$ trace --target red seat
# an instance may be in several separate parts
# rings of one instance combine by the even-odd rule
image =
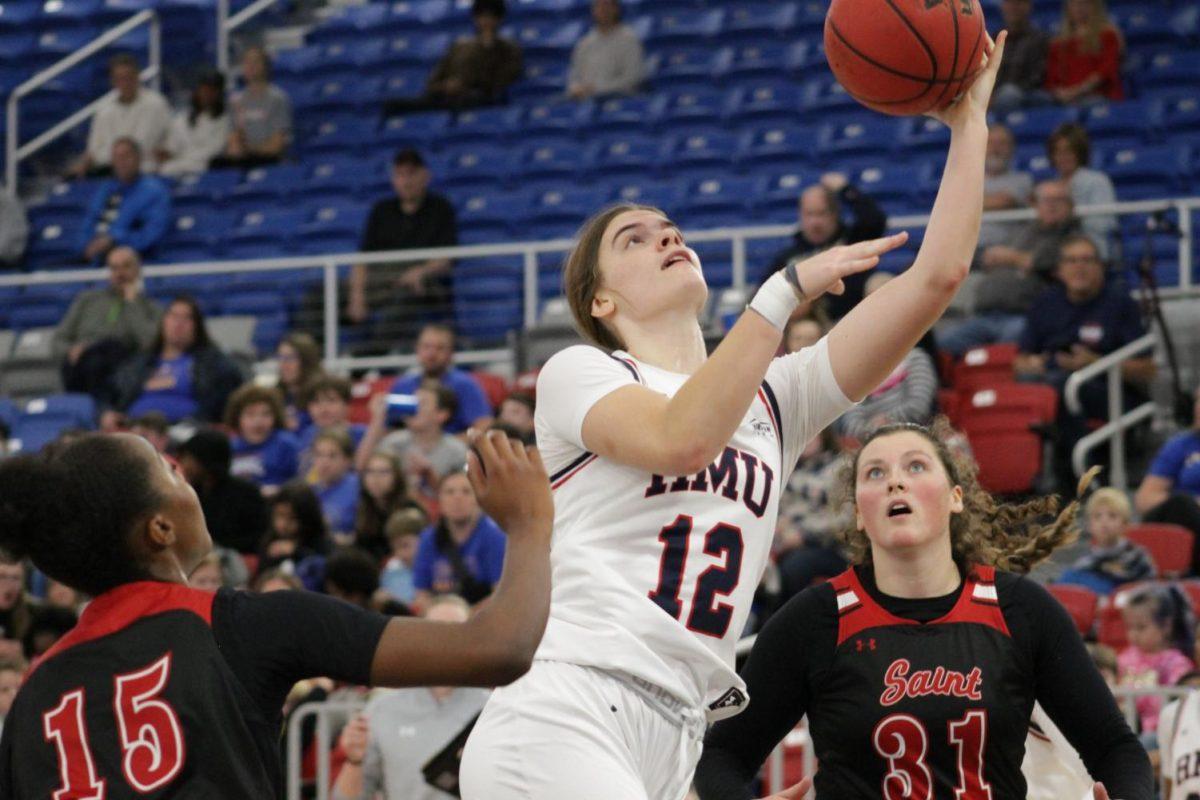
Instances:
[[[966,352],[954,368],[953,386],[962,392],[970,392],[976,388],[1013,382],[1014,378],[1013,365],[1018,351],[1016,344],[1004,343],[975,348]]]
[[[965,394],[964,399],[960,404],[959,416],[964,418],[1005,413],[1023,414],[1028,420],[1026,427],[1031,424],[1049,424],[1056,418],[1058,405],[1058,394],[1051,386],[1013,382],[981,387]]]
[[[1111,603],[1105,603],[1100,608],[1098,613],[1097,638],[1098,642],[1108,646],[1119,652],[1127,646],[1128,642],[1121,610]]]
[[[1024,417],[1020,415],[1006,415],[999,417],[985,417],[970,421],[963,421],[961,426],[969,441],[979,469],[978,478],[981,486],[989,492],[1000,494],[1012,494],[1032,492],[1042,466],[1042,439],[1029,429]]]
[[[510,387],[507,379],[493,373],[482,371],[476,371],[471,373],[483,390],[493,410],[497,409],[510,392]]]
[[[1168,523],[1141,523],[1130,527],[1126,532],[1126,538],[1148,550],[1156,565],[1160,576],[1176,577],[1188,573],[1191,569],[1194,544],[1194,535],[1192,531],[1182,526]]]
[[[1095,621],[1099,596],[1094,592],[1084,587],[1066,584],[1051,584],[1046,589],[1058,600],[1069,613],[1081,635],[1085,636],[1089,634]]]
[[[363,380],[356,383],[352,386],[350,403],[348,409],[348,422],[358,424],[366,424],[370,422],[370,414],[369,405],[371,398],[380,393],[388,392],[396,380],[395,375],[376,378],[372,380]]]
[[[1178,584],[1188,597],[1194,612],[1200,613],[1200,579],[1189,579],[1178,582]]]

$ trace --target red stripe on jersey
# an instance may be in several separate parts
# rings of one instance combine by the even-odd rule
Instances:
[[[96,598],[87,605],[77,625],[53,645],[33,666],[30,671],[70,648],[120,631],[142,618],[176,610],[189,611],[200,617],[207,625],[211,625],[214,593],[191,588],[185,585],[158,581],[140,581],[119,586]]]
[[[586,467],[595,461],[599,456],[593,454],[592,456],[581,463],[574,469],[565,475],[551,486],[552,490],[560,487]]]
[[[960,589],[959,597],[951,611],[941,618],[924,623],[895,616],[879,605],[863,587],[852,567],[830,581],[837,593],[852,590],[860,601],[859,605],[845,609],[839,618],[838,645],[869,628],[905,625],[961,623],[974,623],[994,628],[1006,636],[1011,636],[998,602],[974,597],[976,587],[994,590],[994,566],[977,566],[970,570]]]
[[[637,362],[629,358],[622,358],[619,356],[612,356],[623,364],[628,364],[630,369],[633,370],[634,375],[644,387],[646,384],[646,380],[642,375],[642,371],[638,367]]]
[[[761,386],[756,394],[766,410],[769,418],[776,431],[777,438],[781,447],[783,443],[782,434],[779,422],[775,415],[771,404],[768,400]]]

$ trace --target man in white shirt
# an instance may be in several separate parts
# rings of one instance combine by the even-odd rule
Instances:
[[[171,110],[165,98],[156,90],[141,86],[139,64],[132,55],[121,54],[112,58],[109,64],[110,81],[114,91],[104,97],[93,118],[85,152],[78,160],[71,171],[75,175],[80,176],[89,173],[107,174],[111,167],[111,155],[114,143],[120,138],[130,138],[136,141],[142,153],[153,154],[164,147],[171,127]]]
[[[571,58],[567,92],[573,99],[584,99],[591,96],[634,93],[640,86],[646,74],[642,44],[631,27],[621,23],[621,9],[619,0],[593,0],[592,9],[594,28],[575,45]]]

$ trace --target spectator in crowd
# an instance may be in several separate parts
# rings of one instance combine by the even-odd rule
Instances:
[[[149,349],[136,354],[125,361],[114,376],[111,388],[112,408],[101,414],[103,430],[113,430],[119,425],[122,415],[137,417],[149,411],[160,411],[173,423],[186,419],[214,422],[221,420],[229,395],[242,384],[242,375],[237,365],[210,340],[201,309],[193,298],[182,296],[172,300],[161,320],[157,334]]]
[[[1132,506],[1124,493],[1110,486],[1098,490],[1089,497],[1085,507],[1086,528],[1090,541],[1090,550],[1059,577],[1058,582],[1080,585],[1102,595],[1108,595],[1121,585],[1136,581],[1153,579],[1156,574],[1155,564],[1147,550],[1124,537],[1132,519]]]
[[[86,598],[81,592],[61,582],[47,577],[45,586],[44,601],[47,606],[69,609],[77,615],[86,603]]]
[[[353,470],[353,460],[354,446],[350,436],[344,429],[332,428],[319,433],[313,442],[313,489],[317,496],[333,542],[337,544],[348,544],[353,542],[360,486],[358,475]]]
[[[1200,387],[1195,393],[1192,427],[1174,436],[1165,443],[1155,456],[1135,495],[1135,505],[1144,522],[1162,522],[1183,525],[1194,532],[1200,542]],[[1200,575],[1200,545],[1193,548],[1192,574]]]
[[[974,347],[993,343],[1018,341],[1025,327],[1026,318],[1034,301],[1047,287],[1058,264],[1059,248],[1068,237],[1081,234],[1081,222],[1073,215],[1073,205],[1068,185],[1059,179],[1039,182],[1034,192],[1036,217],[1005,243],[991,245],[982,250],[975,265],[982,272],[974,286],[973,315],[960,320],[948,322],[937,337],[942,349],[957,357]]]
[[[450,800],[458,796],[433,787],[425,778],[423,767],[453,742],[463,730],[473,723],[491,692],[482,688],[422,687],[381,692],[375,695],[361,715],[355,717],[342,731],[340,742],[346,758],[333,789],[333,800],[370,800],[375,797],[400,798],[407,800]],[[447,594],[434,600],[424,614],[425,619],[443,623],[464,623],[470,618],[470,608],[462,598]]]
[[[19,199],[8,194],[4,187],[0,185],[0,268],[10,269],[20,266],[28,242],[29,225],[25,211]]]
[[[309,557],[322,555],[328,551],[329,545],[328,531],[318,497],[308,485],[299,479],[286,484],[268,500],[270,513],[269,527],[259,546],[259,574],[279,568],[291,576],[299,564]]]
[[[255,167],[278,163],[286,154],[292,142],[293,118],[290,99],[282,89],[271,83],[271,63],[265,49],[260,46],[251,46],[244,51],[241,60],[243,89],[234,96],[232,102],[232,129],[223,155],[217,164]]]
[[[533,444],[535,400],[533,395],[525,392],[515,391],[508,395],[501,403],[497,421],[513,428],[523,439]]]
[[[1118,654],[1119,685],[1138,688],[1171,687],[1185,674],[1195,668],[1191,658],[1195,644],[1194,630],[1195,618],[1187,598],[1179,587],[1169,584],[1150,584],[1134,592],[1121,611],[1130,644]],[[1141,695],[1135,702],[1143,735],[1155,733],[1163,703],[1161,696]]]
[[[128,246],[144,257],[153,250],[167,232],[171,222],[171,198],[166,184],[159,178],[142,173],[142,149],[133,138],[121,137],[112,146],[112,177],[101,183],[90,201],[79,233],[78,246],[83,260],[98,263],[115,247]]]
[[[235,432],[232,441],[233,460],[231,474],[256,484],[266,494],[273,493],[284,483],[296,477],[299,467],[299,443],[286,427],[286,419],[282,398],[277,390],[250,383],[243,386],[231,395],[225,410],[224,425]]]
[[[1124,287],[1108,281],[1096,242],[1082,233],[1068,236],[1060,245],[1057,272],[1059,284],[1045,290],[1033,303],[1021,338],[1015,368],[1018,378],[1049,383],[1061,393],[1070,374],[1144,335],[1145,329],[1138,307]],[[1105,378],[1101,375],[1080,386],[1081,416],[1072,415],[1061,402],[1057,418],[1056,469],[1062,494],[1072,493],[1076,482],[1070,459],[1074,444],[1086,433],[1088,419],[1110,419]],[[1126,403],[1140,402],[1156,370],[1152,356],[1139,356],[1122,363]]]
[[[324,575],[324,591],[331,596],[364,609],[372,609],[375,596],[379,586],[379,566],[369,553],[352,546],[338,548],[327,558]]]
[[[21,685],[28,666],[25,660],[18,656],[0,657],[0,732],[2,732],[4,723],[17,692]]]
[[[381,588],[398,601],[410,606],[415,600],[415,590],[413,569],[421,532],[429,523],[426,514],[419,508],[405,508],[393,513],[386,522],[385,533],[389,546],[389,554],[384,562],[380,577]]]
[[[458,402],[454,394],[448,387],[430,381],[416,390],[417,412],[405,420],[405,428],[384,435],[387,415],[386,396],[381,395],[371,401],[371,422],[358,450],[358,464],[363,468],[371,455],[377,452],[385,453],[395,458],[401,465],[413,488],[428,494],[433,492],[444,475],[464,468],[468,450],[463,441],[445,431],[446,422],[453,416]]]
[[[935,405],[938,382],[937,370],[933,358],[919,346],[913,348],[880,385],[859,403],[845,412],[837,423],[840,433],[854,439],[863,440],[872,430],[882,425],[905,422],[927,424],[931,419]],[[866,294],[871,294],[894,276],[876,271],[867,283]]]
[[[34,604],[26,590],[26,574],[24,562],[14,558],[5,551],[0,550],[0,657],[20,657],[23,653],[22,641],[31,628],[33,622]]]
[[[415,606],[426,609],[433,595],[458,594],[472,604],[478,603],[488,596],[499,579],[505,553],[505,538],[496,524],[481,511],[466,472],[451,472],[442,479],[438,493],[441,517],[437,524],[422,532],[414,565],[414,585],[417,591]]]
[[[299,434],[312,423],[303,401],[303,388],[317,377],[324,375],[320,347],[312,337],[302,332],[290,332],[277,345],[278,379],[277,388],[283,396],[288,429]]]
[[[254,553],[267,529],[269,521],[266,504],[257,486],[245,480],[231,475],[232,450],[228,437],[220,431],[205,428],[196,432],[178,448],[176,456],[185,478],[198,495],[207,526],[215,544],[244,554]]]
[[[790,354],[815,344],[831,329],[832,324],[822,307],[817,304],[810,304],[808,309],[805,313],[792,317],[785,328],[783,338],[783,346],[786,353]]]
[[[259,593],[265,593],[275,591],[299,591],[304,589],[303,583],[294,575],[286,572],[282,569],[276,568],[265,571],[259,571],[252,584],[252,591]]]
[[[86,290],[77,296],[54,332],[54,351],[61,364],[63,387],[70,392],[81,392],[102,398],[113,371],[128,357],[152,343],[162,315],[161,305],[145,295],[141,272],[141,260],[133,247],[119,246],[109,251],[106,258],[109,280],[108,287]]]
[[[1084,104],[1125,99],[1119,66],[1125,49],[1123,37],[1108,15],[1104,0],[1063,0],[1063,14],[1059,32],[1050,43],[1047,58],[1045,88],[1057,102],[1064,104]]]
[[[1053,132],[1047,141],[1047,154],[1052,165],[1062,180],[1068,182],[1075,207],[1116,203],[1117,199],[1113,185],[1109,177],[1101,171],[1090,168],[1090,140],[1083,127],[1075,123],[1064,123]],[[1090,215],[1082,219],[1083,231],[1091,236],[1102,249],[1102,254],[1107,252],[1108,237],[1117,230],[1118,223],[1115,215]]]
[[[645,68],[643,46],[634,30],[621,22],[622,10],[619,0],[593,0],[591,9],[594,26],[573,48],[571,56],[567,92],[572,99],[585,99],[589,97],[633,93],[639,89],[645,77]]]
[[[318,435],[331,430],[343,430],[348,433],[356,448],[364,436],[367,426],[349,422],[349,409],[352,387],[346,378],[321,372],[306,385],[302,397],[310,423],[299,435],[299,443],[301,451],[301,472],[306,472],[311,466],[313,446]]]
[[[152,411],[129,420],[129,432],[139,436],[151,443],[157,452],[165,455],[170,445],[170,424],[165,415],[160,412]]]
[[[471,8],[475,36],[459,38],[441,58],[428,79],[424,95],[416,98],[400,98],[385,103],[385,113],[392,114],[440,108],[455,110],[501,103],[506,100],[509,87],[519,79],[523,71],[523,57],[521,49],[516,43],[500,35],[500,27],[506,12],[505,0],[474,0]]]
[[[479,383],[467,372],[453,366],[455,335],[453,329],[446,325],[438,324],[428,324],[422,329],[416,345],[417,366],[397,379],[390,390],[394,394],[414,394],[419,386],[428,380],[436,380],[451,389],[457,397],[457,408],[446,425],[446,431],[456,434],[463,433],[470,427],[483,431],[492,423],[492,409]]]
[[[205,591],[215,592],[223,586],[223,581],[220,554],[214,550],[204,557],[188,577],[188,586]]]
[[[992,109],[1001,113],[1013,110],[1032,101],[1040,100],[1045,82],[1047,53],[1049,48],[1049,37],[1031,19],[1032,0],[1001,0],[1000,7],[1008,37],[1005,46],[1004,58],[997,73],[996,84],[992,97]]]
[[[189,108],[178,113],[173,120],[170,134],[164,146],[155,152],[160,174],[173,177],[203,173],[209,168],[210,163],[224,152],[231,133],[231,118],[226,106],[225,79],[221,72],[211,71],[201,76],[192,92]]]
[[[355,526],[355,545],[380,560],[391,551],[385,532],[386,523],[395,512],[405,509],[421,508],[409,493],[407,481],[400,460],[390,453],[380,450],[369,455],[360,471],[360,489]]]
[[[794,243],[774,258],[768,270],[768,276],[781,269],[790,262],[807,257],[815,252],[837,245],[851,244],[883,236],[887,221],[887,216],[873,199],[848,182],[844,174],[831,172],[822,176],[819,184],[808,187],[801,195],[799,206],[799,229],[794,235]],[[862,299],[869,271],[854,274],[844,278],[845,290],[842,295],[826,295],[822,298],[829,316],[836,320],[842,317]],[[848,208],[853,218],[848,226],[842,220],[842,207]]]
[[[36,608],[31,626],[23,641],[24,654],[31,662],[35,662],[47,652],[60,639],[74,628],[78,621],[78,614],[71,609],[42,605]]]
[[[452,262],[447,259],[428,260],[354,266],[350,276],[346,314],[350,321],[357,324],[366,323],[372,316],[369,334],[375,345],[391,349],[397,341],[411,342],[416,326],[423,321],[446,319],[450,312],[451,291],[450,276]],[[379,252],[456,246],[459,242],[454,208],[445,197],[428,189],[431,175],[424,159],[417,150],[403,149],[394,156],[390,178],[396,196],[377,201],[370,212],[360,246],[362,252]]]
[[[1010,128],[997,122],[989,127],[984,188],[984,211],[1008,210],[1028,207],[1034,191],[1034,184],[1030,173],[1013,170],[1012,162],[1015,151],[1015,140]],[[984,220],[979,239],[980,248],[984,248],[1009,241],[1023,226],[1018,222],[991,222]],[[1027,4],[1029,0],[1015,0]]]
[[[139,64],[131,54],[118,54],[109,61],[109,78],[113,91],[102,99],[92,120],[85,151],[69,171],[75,176],[87,174],[101,175],[116,169],[114,147],[120,139],[129,139],[134,141],[139,151],[148,155],[157,152],[166,142],[171,126],[171,113],[169,103],[157,90],[141,85]]]

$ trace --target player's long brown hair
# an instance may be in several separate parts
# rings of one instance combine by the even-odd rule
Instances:
[[[858,463],[863,448],[876,438],[904,432],[916,433],[930,442],[952,485],[962,487],[964,510],[950,517],[950,532],[953,555],[960,567],[973,564],[988,565],[1016,573],[1025,573],[1059,548],[1075,541],[1079,532],[1075,523],[1079,507],[1078,498],[1061,510],[1058,496],[1040,497],[1018,504],[1000,503],[977,482],[977,465],[970,458],[952,452],[948,444],[957,435],[945,417],[939,417],[928,427],[907,423],[882,426],[873,432],[847,462],[839,475],[839,486],[846,502],[854,503]],[[871,559],[870,543],[864,531],[851,528],[841,533],[851,562],[857,564],[869,563]],[[1080,482],[1080,495],[1095,474],[1093,469]]]

